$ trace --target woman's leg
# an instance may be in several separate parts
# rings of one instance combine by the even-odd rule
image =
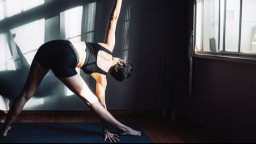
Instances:
[[[11,125],[22,110],[25,104],[33,95],[40,84],[42,80],[49,70],[42,67],[41,67],[39,63],[35,61],[34,60],[31,66],[29,74],[25,85],[21,92],[13,102],[9,112],[8,113],[4,124],[2,128],[1,129],[1,134],[2,136],[6,136]]]
[[[83,100],[97,115],[100,119],[110,124],[116,128],[129,135],[136,135],[140,136],[142,132],[134,130],[126,126],[115,119],[100,103],[97,98],[92,92],[89,88],[88,86],[81,77],[81,76],[77,74],[77,75],[74,76],[69,78],[62,78],[60,79],[66,86]]]

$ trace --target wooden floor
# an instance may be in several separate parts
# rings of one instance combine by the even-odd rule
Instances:
[[[162,116],[157,116],[150,112],[145,112],[117,111],[111,111],[112,114],[120,121],[124,123],[127,122],[134,122],[139,125],[144,132],[151,138],[154,143],[227,143],[227,141],[222,138],[214,133],[208,130],[189,120],[183,119],[179,117],[173,121],[171,117],[167,115],[164,119]],[[50,111],[36,112],[26,111],[21,114],[15,122],[99,122],[96,116],[90,112],[86,111],[60,111],[62,112]],[[2,114],[0,114],[1,121],[6,117]]]

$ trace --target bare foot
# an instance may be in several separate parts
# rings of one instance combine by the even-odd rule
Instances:
[[[7,129],[3,131],[1,131],[1,135],[5,137],[6,136],[7,136],[8,131],[11,130],[11,126],[9,126],[8,129]]]
[[[138,131],[128,127],[127,127],[125,128],[124,128],[123,132],[120,133],[120,135],[126,135],[137,136],[141,136],[141,131]]]

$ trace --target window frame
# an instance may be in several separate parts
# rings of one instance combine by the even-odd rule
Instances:
[[[226,27],[226,6],[225,4],[224,15],[223,37],[223,47],[224,51],[212,52],[206,51],[200,50],[202,51],[196,51],[197,31],[197,11],[198,13],[197,6],[197,0],[194,0],[194,8],[193,25],[192,40],[193,38],[192,45],[192,57],[203,58],[215,59],[220,60],[225,60],[230,61],[251,63],[256,64],[256,52],[254,53],[245,53],[241,52],[242,29],[243,11],[243,0],[239,0],[240,4],[240,8],[239,25],[239,37],[238,48],[237,52],[235,52],[225,51],[225,43],[226,33],[225,35],[226,30],[225,25]],[[218,35],[218,43],[216,43],[216,46],[217,50],[220,50],[220,40],[221,30],[220,25],[221,23],[220,18],[221,20],[220,13],[221,15],[220,1],[222,0],[219,0],[219,20],[218,24],[219,24],[218,30],[219,28]],[[226,5],[227,0],[224,0]],[[205,12],[202,12],[202,16],[204,13]],[[205,0],[201,0],[203,1]]]

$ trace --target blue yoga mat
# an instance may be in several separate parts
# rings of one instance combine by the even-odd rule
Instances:
[[[102,135],[100,123],[81,123],[77,122],[73,123],[61,123],[14,123],[11,130],[9,132],[7,137],[0,137],[0,143],[105,143],[104,139]],[[151,139],[142,131],[142,136],[119,136],[120,142],[118,143],[152,143]],[[125,124],[137,130],[141,130],[136,124],[130,123],[132,124]],[[112,132],[116,131],[111,127]]]

